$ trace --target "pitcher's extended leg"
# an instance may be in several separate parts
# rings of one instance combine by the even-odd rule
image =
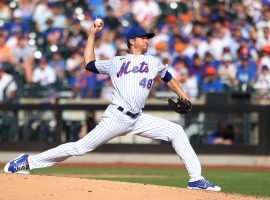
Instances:
[[[84,154],[93,150],[99,146],[116,137],[126,132],[130,125],[127,123],[120,123],[116,121],[114,117],[110,117],[104,119],[97,125],[95,129],[88,133],[85,137],[81,139],[76,142],[72,142],[64,144],[36,155],[29,156],[28,160],[30,169],[32,169],[52,166],[53,165],[66,159],[72,156],[80,156]]]
[[[142,114],[139,118],[134,128],[130,134],[134,134],[145,137],[149,138],[162,140],[171,142],[175,150],[178,155],[182,160],[187,170],[191,180],[198,180],[203,178],[201,175],[201,166],[199,160],[190,143],[182,127],[181,126],[167,120],[146,114]]]

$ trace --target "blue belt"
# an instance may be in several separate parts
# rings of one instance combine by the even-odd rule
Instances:
[[[130,117],[134,119],[136,119],[139,115],[141,113],[132,113],[129,111],[128,110],[125,114]],[[124,111],[124,108],[120,106],[117,108],[117,109],[122,112]]]

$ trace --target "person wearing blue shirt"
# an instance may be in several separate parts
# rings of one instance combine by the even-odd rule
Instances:
[[[220,64],[220,61],[218,61],[214,59],[212,54],[210,52],[206,52],[204,57],[203,60],[203,69],[204,69],[208,66],[210,65],[214,67],[216,70]]]
[[[219,92],[223,92],[224,90],[223,86],[221,82],[216,76],[216,69],[212,66],[207,66],[205,70],[205,75],[204,79],[202,83],[201,90],[202,93]]]
[[[244,84],[242,83],[251,84],[254,80],[255,82],[256,74],[256,65],[253,61],[249,60],[249,57],[247,56],[242,56],[241,59],[241,63],[237,68],[236,78],[238,82],[238,84]]]

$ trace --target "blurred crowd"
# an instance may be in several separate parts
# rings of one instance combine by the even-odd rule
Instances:
[[[148,31],[153,31],[156,35],[149,43],[149,53],[160,58],[161,62],[168,65],[169,70],[192,100],[196,99],[199,95],[211,92],[250,92],[260,98],[270,98],[270,0],[264,0],[140,0],[0,0],[0,102],[10,102],[15,101],[22,97],[47,97],[98,98],[111,99],[112,84],[108,76],[89,72],[82,68],[84,50],[89,30],[96,17],[104,18],[105,28],[97,36],[95,46],[96,60],[108,59],[116,55],[125,55],[128,51],[125,38],[125,33],[129,26],[139,25]],[[168,87],[158,78],[151,92],[152,97],[168,92]]]

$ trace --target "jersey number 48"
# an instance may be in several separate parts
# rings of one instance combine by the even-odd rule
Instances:
[[[144,88],[150,89],[153,83],[153,79],[150,79],[144,78],[139,82],[139,86],[140,85]]]

